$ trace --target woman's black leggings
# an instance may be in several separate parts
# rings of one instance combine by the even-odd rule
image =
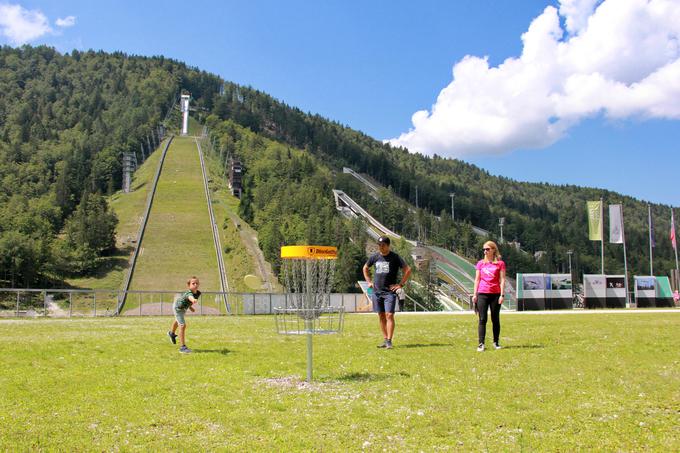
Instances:
[[[498,343],[500,332],[500,315],[501,305],[498,303],[500,294],[493,294],[482,293],[478,294],[477,305],[479,320],[478,331],[479,343],[485,343],[486,329],[489,308],[490,309],[493,328],[493,335],[494,343]]]

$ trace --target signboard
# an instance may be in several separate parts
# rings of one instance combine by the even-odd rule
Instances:
[[[665,276],[656,277],[656,307],[675,307],[675,302],[673,298],[673,293],[671,287],[669,278]]]
[[[551,274],[546,277],[546,308],[553,309],[560,309],[573,308],[573,304],[572,300],[573,296],[572,285],[572,280],[570,274]]]
[[[606,283],[607,287],[606,292],[606,307],[611,308],[626,308],[626,294],[627,290],[625,286],[625,275],[608,275],[606,278]]]
[[[584,306],[587,308],[603,308],[607,305],[605,303],[606,297],[606,278],[604,275],[596,274],[586,274],[583,276],[584,296]]]
[[[572,283],[569,274],[518,273],[516,278],[517,286],[517,311],[532,310],[559,309],[569,309],[573,308],[572,299]]]
[[[365,295],[365,299],[357,306],[356,311],[359,312],[372,312],[372,302],[373,288],[369,287],[367,281],[361,280],[357,282]]]
[[[625,276],[618,275],[584,274],[584,304],[586,308],[626,308],[626,297]]]
[[[641,308],[652,307],[673,307],[674,305],[668,277],[663,276],[659,277],[651,276],[634,276],[634,294],[637,307]]]
[[[516,281],[518,289],[517,296],[517,311],[532,310],[545,310],[545,291],[546,283],[544,274],[534,273],[527,273],[525,274],[517,274],[517,279]]]

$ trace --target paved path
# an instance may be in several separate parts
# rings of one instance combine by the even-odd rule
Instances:
[[[512,310],[502,311],[502,316],[511,315],[525,315],[529,316],[536,315],[547,315],[551,314],[560,315],[567,315],[574,314],[578,315],[597,314],[635,314],[658,313],[671,313],[680,314],[680,308],[661,308],[657,309],[599,309],[583,310],[585,309],[547,310],[521,311],[520,312]],[[409,315],[473,315],[473,311],[467,310],[465,311],[443,312],[398,312],[398,316]]]

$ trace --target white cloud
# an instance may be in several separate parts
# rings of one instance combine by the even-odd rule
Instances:
[[[412,129],[389,141],[393,146],[403,146],[417,152],[454,156],[482,153],[501,153],[520,148],[539,148],[548,146],[563,137],[569,128],[585,118],[599,115],[619,119],[634,117],[680,119],[680,2],[676,0],[605,0],[598,4],[598,0],[562,0],[559,9],[548,5],[541,15],[535,18],[522,36],[523,50],[519,57],[509,58],[496,67],[489,67],[487,59],[468,55],[454,65],[452,82],[441,91],[430,111],[423,110],[412,114]],[[564,21],[564,29],[560,23],[560,16]]]
[[[0,6],[0,33],[9,39],[12,44],[19,45],[32,41],[52,31],[46,16],[40,10],[28,10],[19,5],[2,3]]]
[[[55,22],[55,24],[59,27],[65,28],[74,26],[76,22],[76,17],[74,16],[68,16],[64,18],[57,18]]]
[[[588,19],[592,14],[595,7],[599,0],[562,0],[560,3],[559,12],[565,19],[566,30],[571,34],[577,34],[586,27]]]

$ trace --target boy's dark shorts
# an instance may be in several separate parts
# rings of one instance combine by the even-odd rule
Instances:
[[[377,292],[372,295],[373,311],[378,313],[383,312],[394,313],[396,310],[397,299],[397,295],[393,292],[383,292],[377,293]]]

